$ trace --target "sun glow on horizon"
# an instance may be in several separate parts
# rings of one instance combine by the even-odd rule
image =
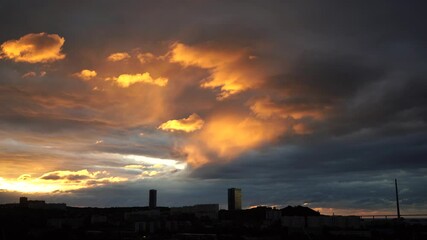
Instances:
[[[115,183],[129,180],[122,177],[110,177],[107,172],[90,172],[86,170],[74,171],[56,171],[47,173],[37,178],[33,178],[28,174],[24,174],[15,179],[10,179],[0,178],[0,190],[15,191],[26,193],[46,193],[60,191],[67,191],[104,185],[108,183]]]
[[[13,191],[21,192],[26,193],[44,193],[53,192],[61,188],[59,185],[55,184],[42,184],[38,183],[30,182],[26,180],[17,180],[5,179],[0,177],[0,190]]]
[[[123,166],[119,167],[98,166],[94,164],[93,168],[100,170],[92,171],[85,169],[76,171],[64,170],[58,170],[40,174],[36,178],[35,174],[22,174],[15,178],[9,177],[10,178],[0,177],[0,191],[13,191],[25,193],[48,193],[72,191],[87,188],[93,188],[113,184],[131,181],[135,181],[172,174],[177,171],[183,170],[187,167],[187,163],[171,159],[166,159],[136,155],[126,155],[102,153],[91,155],[93,157],[107,159],[123,162]],[[122,170],[127,171],[136,171],[140,174],[123,174]]]

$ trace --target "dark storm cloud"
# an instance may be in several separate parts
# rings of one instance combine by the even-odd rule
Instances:
[[[267,150],[243,156],[237,161],[228,164],[202,167],[197,171],[193,173],[195,177],[199,177],[211,179],[224,178],[243,178],[246,176],[256,176],[259,178],[266,178],[279,181],[289,181],[293,179],[306,178],[314,176],[329,176],[335,174],[345,175],[350,172],[360,172],[369,174],[371,172],[394,170],[394,171],[423,169],[427,167],[424,158],[427,151],[425,148],[427,144],[424,134],[414,133],[406,136],[382,137],[370,136],[370,141],[366,141],[366,136],[359,136],[340,138],[329,138],[313,139],[309,142],[302,143],[300,142],[296,145],[275,149]],[[247,171],[239,171],[239,167],[244,167]]]
[[[381,80],[385,72],[383,67],[373,65],[365,62],[363,58],[353,57],[349,56],[329,55],[321,55],[314,53],[313,54],[302,56],[300,61],[297,61],[287,75],[276,77],[270,84],[275,88],[279,87],[280,91],[288,92],[292,95],[312,97],[318,101],[325,99],[326,103],[344,98],[351,98],[361,88],[366,84]]]

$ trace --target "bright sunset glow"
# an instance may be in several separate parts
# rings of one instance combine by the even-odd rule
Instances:
[[[111,183],[122,182],[128,180],[125,178],[109,176],[108,172],[90,172],[86,170],[72,171],[56,171],[47,173],[35,178],[28,174],[24,177],[21,176],[16,179],[8,179],[0,178],[0,189],[13,191],[17,191],[29,193],[38,193],[60,191],[67,191],[72,190],[103,185]]]
[[[1,51],[5,57],[17,62],[27,62],[31,63],[46,62],[51,62],[64,59],[66,55],[61,52],[65,39],[56,34],[48,34],[43,32],[41,33],[31,33],[21,37],[17,40],[11,40],[4,42],[1,46]]]
[[[205,148],[218,154],[223,159],[230,159],[237,156],[243,152],[256,147],[264,143],[271,142],[286,131],[286,125],[281,125],[273,123],[268,123],[252,118],[243,118],[239,116],[232,115],[228,116],[216,116],[208,121],[206,123],[204,128],[195,138],[204,146],[199,148]]]
[[[89,80],[97,76],[97,72],[93,70],[89,70],[85,69],[79,72],[74,74],[74,76],[75,76],[83,80]]]
[[[204,123],[203,119],[201,119],[199,115],[198,115],[194,113],[187,118],[185,118],[177,120],[170,120],[160,125],[158,128],[166,131],[170,131],[172,132],[177,131],[192,132],[200,129],[203,127]]]
[[[163,77],[156,78],[152,78],[150,74],[151,73],[146,72],[145,73],[131,74],[122,74],[117,77],[109,78],[105,79],[108,80],[112,80],[116,82],[118,86],[125,88],[126,88],[132,85],[140,82],[143,83],[155,85],[162,87],[166,86],[168,82],[168,79]]]

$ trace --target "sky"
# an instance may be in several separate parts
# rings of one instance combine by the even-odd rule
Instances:
[[[198,0],[120,1],[108,0],[44,1],[0,0],[0,203],[17,202],[20,196],[77,206],[110,207],[148,205],[148,189],[158,189],[158,206],[178,206],[217,202],[223,208],[227,207],[227,187],[242,188],[244,208],[262,205],[281,207],[292,205],[308,206],[326,214],[391,214],[395,213],[394,178],[398,178],[402,214],[419,213],[427,208],[427,82],[427,35],[423,1],[308,1]]]

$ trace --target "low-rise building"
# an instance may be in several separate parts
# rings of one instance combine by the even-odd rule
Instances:
[[[212,219],[218,219],[219,204],[199,204],[197,205],[191,206],[177,207],[173,207],[170,209],[171,215],[188,214],[193,214],[198,218],[206,217]]]

